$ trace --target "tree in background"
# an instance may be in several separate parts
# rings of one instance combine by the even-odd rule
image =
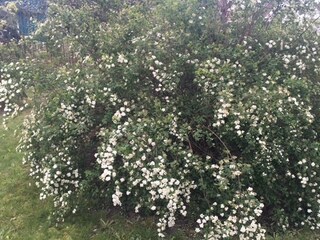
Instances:
[[[8,4],[5,6],[0,6],[0,42],[8,42],[13,39],[17,40],[21,39],[18,31],[18,23],[16,15],[17,10],[16,5],[11,3],[12,4]]]

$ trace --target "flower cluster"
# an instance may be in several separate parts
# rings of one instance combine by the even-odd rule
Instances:
[[[0,69],[0,78],[1,82],[0,87],[0,104],[4,110],[4,116],[6,117],[10,116],[15,116],[21,111],[27,107],[28,105],[24,96],[26,95],[26,91],[30,85],[31,80],[29,75],[28,77],[28,73],[30,73],[29,66],[23,62],[12,62],[5,65]]]
[[[257,220],[262,213],[263,204],[258,202],[255,198],[255,194],[251,188],[249,188],[245,191],[241,192],[236,192],[231,200],[227,201],[226,204],[214,202],[206,214],[201,214],[199,219],[197,220],[198,226],[195,231],[200,232],[204,229],[208,229],[206,234],[204,235],[205,239],[225,239],[237,236],[241,239],[264,239],[266,231]]]

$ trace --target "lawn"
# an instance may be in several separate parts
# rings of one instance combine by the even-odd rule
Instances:
[[[105,210],[95,211],[83,210],[76,214],[67,218],[65,223],[55,226],[54,222],[50,221],[50,213],[52,209],[50,200],[44,201],[39,201],[39,190],[32,184],[32,180],[28,175],[28,167],[22,164],[22,154],[15,152],[19,137],[14,133],[20,130],[23,116],[20,116],[9,122],[7,131],[0,125],[0,239],[42,240],[53,239],[72,239],[79,240],[83,239],[126,240],[144,240],[157,238],[156,230],[151,219],[139,219],[137,216],[129,218],[119,213],[111,213]],[[290,232],[285,235],[276,235],[268,239],[303,239],[307,240],[316,239],[320,239],[320,234],[313,234],[305,231],[299,232]],[[186,239],[185,235],[181,231],[177,231],[170,235],[169,239]]]
[[[135,218],[130,218],[130,221],[120,214],[109,214],[104,210],[99,212],[95,211],[83,211],[66,219],[66,222],[57,227],[50,220],[50,213],[52,209],[50,201],[39,201],[39,192],[28,175],[28,167],[22,165],[22,154],[16,152],[15,148],[17,147],[19,137],[13,134],[20,129],[22,120],[22,115],[10,122],[8,131],[4,130],[3,126],[0,127],[0,239],[43,240],[44,239],[111,239],[155,239],[157,235],[151,221],[139,221]]]

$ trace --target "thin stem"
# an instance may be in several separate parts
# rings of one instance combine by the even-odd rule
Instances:
[[[231,151],[229,149],[219,136],[213,131],[208,127],[204,127],[211,132],[222,144],[227,151],[228,154],[230,158],[232,158]]]

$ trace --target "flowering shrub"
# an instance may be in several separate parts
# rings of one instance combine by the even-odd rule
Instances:
[[[195,221],[195,232],[207,239],[226,239],[232,237],[243,239],[264,239],[266,231],[308,226],[312,229],[320,229],[319,128],[319,36],[315,34],[317,21],[316,2],[298,3],[291,1],[281,4],[276,1],[218,1],[214,3],[206,1],[173,1],[149,2],[140,1],[75,3],[53,4],[51,10],[52,18],[38,31],[52,49],[50,64],[42,59],[7,64],[1,68],[0,102],[4,102],[6,115],[17,113],[25,99],[21,92],[31,92],[32,111],[25,121],[25,133],[21,140],[21,148],[25,153],[25,161],[30,167],[30,173],[41,190],[40,198],[53,197],[56,219],[62,222],[67,213],[76,211],[81,198],[96,198],[98,205],[119,206],[132,211],[158,215],[157,229],[160,237],[164,237],[166,229],[174,226],[177,220],[184,217]]]

